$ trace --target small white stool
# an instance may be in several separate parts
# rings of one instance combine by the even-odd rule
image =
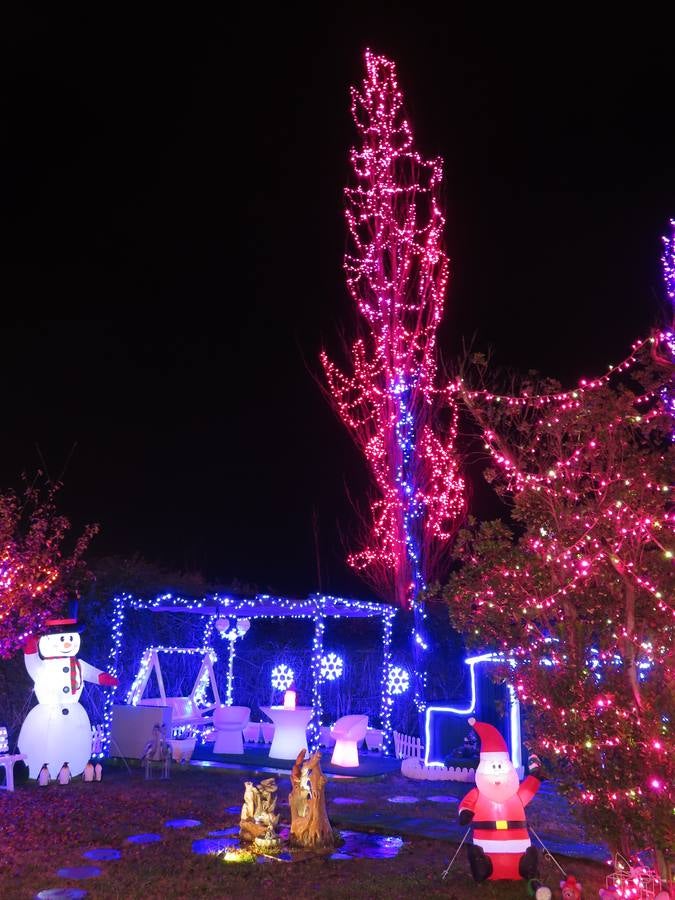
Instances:
[[[6,777],[6,781],[5,785],[0,786],[3,789],[14,792],[14,775],[13,770],[15,762],[26,759],[27,758],[25,754],[16,754],[14,755],[6,755],[0,756],[0,766],[4,766]]]

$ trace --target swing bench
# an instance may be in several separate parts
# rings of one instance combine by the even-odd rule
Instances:
[[[140,666],[127,700],[132,706],[155,707],[169,707],[171,711],[171,726],[172,730],[193,726],[204,726],[212,724],[213,711],[221,704],[213,668],[213,652],[208,648],[181,648],[181,653],[202,656],[201,665],[189,696],[167,697],[158,654],[166,648],[148,647],[142,656]],[[143,697],[153,671],[155,671],[160,697]],[[210,683],[215,703],[201,705],[198,698],[208,682]]]

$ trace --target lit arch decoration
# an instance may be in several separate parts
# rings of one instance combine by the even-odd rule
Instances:
[[[391,714],[393,701],[389,687],[389,671],[391,663],[391,639],[396,608],[388,604],[316,594],[300,600],[262,594],[247,598],[235,598],[216,594],[197,599],[188,599],[168,593],[147,600],[124,593],[113,598],[111,641],[107,671],[116,676],[122,666],[125,616],[128,611],[147,611],[154,614],[169,613],[185,613],[200,616],[204,621],[202,647],[206,650],[212,648],[217,621],[225,617],[234,620],[249,619],[253,632],[255,620],[278,618],[308,619],[313,621],[314,631],[312,640],[310,673],[312,684],[311,703],[314,713],[307,730],[309,750],[318,749],[323,707],[321,688],[324,681],[321,670],[324,655],[323,637],[327,621],[333,618],[379,618],[381,622],[382,663],[380,673],[380,718],[383,734],[383,750],[392,752]],[[120,702],[124,694],[121,686],[107,694],[103,722],[103,749],[109,752],[113,705]],[[229,656],[226,705],[234,704],[234,678],[233,665],[236,641],[227,640]],[[185,648],[155,648],[167,652],[179,652]]]

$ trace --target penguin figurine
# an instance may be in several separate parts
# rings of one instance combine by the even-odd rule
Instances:
[[[94,766],[90,760],[85,766],[83,773],[83,782],[93,782],[95,777],[95,770]]]
[[[102,778],[102,767],[100,763],[100,762],[94,766],[95,779],[97,782],[101,782]]]
[[[39,773],[38,778],[38,784],[41,786],[45,786],[49,785],[51,779],[47,763],[44,763]]]
[[[71,772],[69,767],[68,762],[64,762],[64,763],[59,772],[57,779],[59,784],[64,785],[68,784],[71,779]]]

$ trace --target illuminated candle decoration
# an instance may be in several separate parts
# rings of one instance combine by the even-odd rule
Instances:
[[[352,89],[352,113],[361,144],[352,150],[353,185],[344,189],[349,245],[344,261],[347,285],[359,315],[357,340],[348,348],[349,368],[343,371],[323,353],[321,358],[334,406],[367,459],[375,488],[370,506],[371,525],[365,546],[349,555],[348,562],[382,594],[415,611],[413,641],[415,665],[414,701],[421,711],[424,707],[425,666],[422,657],[428,646],[424,625],[424,608],[419,598],[427,583],[443,573],[443,564],[465,510],[465,487],[456,450],[457,410],[455,386],[439,385],[436,339],[443,311],[448,274],[448,260],[443,250],[442,160],[423,158],[413,145],[412,129],[405,117],[393,61],[367,50],[365,59],[367,74],[361,89]],[[438,426],[443,411],[445,424]]]
[[[333,681],[341,677],[343,672],[343,661],[341,657],[331,652],[321,658],[321,677],[328,681]]]
[[[295,685],[296,684],[292,683],[289,688],[285,691],[283,705],[285,709],[296,709],[296,692]]]
[[[271,685],[276,690],[283,690],[288,689],[293,682],[294,678],[294,672],[290,667],[282,663],[274,667],[271,674]]]
[[[389,692],[393,695],[399,695],[405,693],[409,688],[409,674],[407,670],[397,666],[391,666],[389,669]]]

